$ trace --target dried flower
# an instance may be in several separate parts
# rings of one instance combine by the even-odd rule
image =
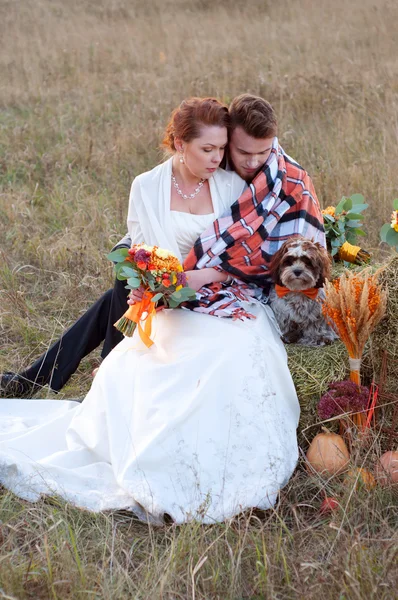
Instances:
[[[359,386],[355,383],[349,380],[331,383],[328,387],[328,391],[322,396],[318,404],[318,415],[323,420],[346,413],[357,413],[366,410],[369,398],[369,389],[365,386]]]
[[[347,349],[350,357],[361,359],[363,352],[364,346],[371,332],[385,314],[386,306],[386,293],[378,282],[378,273],[372,274],[369,269],[365,269],[359,273],[345,271],[340,278],[331,282],[325,282],[325,300],[322,307],[323,313],[327,321],[334,327]]]

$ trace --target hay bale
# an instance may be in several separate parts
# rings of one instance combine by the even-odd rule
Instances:
[[[321,396],[326,390],[329,383],[333,381],[338,381],[346,378],[348,374],[348,363],[347,352],[343,344],[338,341],[329,346],[317,347],[308,347],[297,345],[287,345],[288,363],[297,392],[301,409],[299,429],[302,438],[313,437],[315,429],[307,430],[319,422],[317,411],[317,405]]]
[[[386,316],[378,325],[371,336],[370,350],[368,359],[371,363],[375,380],[379,381],[382,360],[384,351],[388,351],[390,358],[394,359],[398,361],[398,256],[393,256],[388,262],[381,272],[380,281],[387,290],[388,294]],[[387,377],[384,391],[389,393],[398,394],[398,378],[396,374],[398,368],[398,364],[389,364],[390,367],[387,371]]]

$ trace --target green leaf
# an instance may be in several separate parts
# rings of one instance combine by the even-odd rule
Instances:
[[[361,212],[368,208],[369,205],[367,204],[356,204],[358,205],[354,205],[351,210],[355,212],[356,213],[363,213]],[[348,211],[348,214],[350,214],[350,211]],[[362,217],[363,219],[363,214]]]
[[[174,300],[178,300],[181,301],[182,296],[181,291],[176,291],[171,294],[170,297],[170,298]]]
[[[354,194],[350,196],[350,198],[352,201],[353,205],[362,204],[365,202],[364,196],[361,194]]]
[[[344,206],[346,201],[346,197],[343,197],[339,203],[337,205],[335,209],[335,215],[339,215],[344,209]],[[351,206],[350,209],[352,206],[351,204]]]
[[[347,230],[349,230],[354,228],[358,228],[363,224],[358,220],[349,220],[346,222]]]
[[[341,212],[350,210],[352,208],[353,204],[351,198],[343,197],[341,201],[338,204],[335,210],[335,214],[337,215],[341,214]]]
[[[324,214],[323,217],[324,221],[329,221],[327,222],[333,223],[335,222],[335,218],[334,217],[330,215]]]
[[[362,220],[364,219],[364,215],[356,213],[350,212],[350,210],[347,214],[347,216],[349,219],[350,220]]]
[[[333,248],[331,252],[331,255],[334,256],[338,253],[339,249],[338,247],[334,248]]]
[[[396,199],[394,199],[393,202],[393,210],[398,210],[398,198]]]
[[[150,280],[148,278],[148,282],[149,288],[152,290],[150,291],[155,291],[156,287],[155,283],[152,278],[152,280]]]
[[[398,232],[397,232],[392,228],[390,226],[390,230],[387,233],[385,237],[385,240],[388,245],[392,246],[396,246],[398,243]]]
[[[159,301],[163,296],[165,294],[161,293],[157,293],[151,300],[151,302],[155,303]]]
[[[136,277],[139,275],[137,271],[131,267],[127,266],[123,266],[120,273],[126,276],[126,278],[132,277]]]
[[[196,293],[193,289],[188,287],[185,287],[175,293],[181,294],[180,295],[181,299],[184,301],[188,299],[196,298]]]
[[[339,248],[342,244],[340,240],[341,239],[336,238],[331,240],[331,244],[332,248]]]
[[[113,262],[120,263],[120,262],[124,262],[125,258],[128,254],[128,249],[126,248],[122,248],[112,252],[107,255],[107,259]]]
[[[354,228],[353,230],[352,228],[352,233],[353,233],[357,236],[367,237],[365,236],[367,235],[362,229],[358,228]]]
[[[334,237],[339,237],[341,232],[340,231],[338,227],[333,227],[331,230],[332,234],[333,232]]]
[[[141,280],[135,277],[131,277],[127,279],[127,283],[134,289],[137,289],[141,284]]]
[[[380,231],[380,237],[381,241],[386,242],[386,236],[388,232],[392,229],[390,224],[388,223],[387,223],[383,225]]]
[[[171,296],[169,296],[166,301],[167,305],[171,308],[175,308],[179,306],[180,302],[178,301],[173,300]]]
[[[352,230],[348,230],[346,238],[348,242],[355,245],[356,243],[356,237],[357,237],[353,232]]]

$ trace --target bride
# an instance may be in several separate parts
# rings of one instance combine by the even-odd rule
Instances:
[[[77,506],[94,511],[128,508],[145,521],[162,523],[166,514],[179,524],[195,518],[207,523],[221,521],[251,506],[266,509],[274,505],[279,490],[286,484],[296,465],[298,454],[296,435],[300,407],[287,365],[287,359],[270,308],[260,303],[261,287],[243,282],[245,270],[239,270],[236,258],[229,263],[227,248],[235,245],[224,232],[230,232],[231,207],[248,186],[236,173],[219,168],[228,140],[229,117],[227,108],[214,99],[191,99],[183,102],[173,113],[163,142],[172,156],[154,169],[135,178],[131,191],[127,223],[133,242],[159,246],[173,252],[185,265],[189,285],[199,292],[192,310],[159,310],[153,322],[154,345],[148,349],[136,334],[123,340],[105,359],[83,403],[53,400],[4,400],[0,405],[0,482],[19,496],[33,502],[43,495],[58,495]],[[264,169],[271,172],[278,155],[277,138]],[[261,257],[260,248],[250,247],[251,252]],[[257,273],[265,268],[259,258]],[[218,243],[212,245],[218,230]]]

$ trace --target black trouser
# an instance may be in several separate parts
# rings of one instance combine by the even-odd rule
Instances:
[[[92,306],[39,358],[27,369],[19,374],[24,378],[41,386],[48,384],[54,391],[59,391],[65,384],[78,367],[81,360],[104,341],[101,355],[104,359],[114,347],[122,340],[123,336],[113,325],[124,313],[127,309],[127,298],[129,291],[125,289],[125,282],[116,280],[113,289],[109,290]]]

